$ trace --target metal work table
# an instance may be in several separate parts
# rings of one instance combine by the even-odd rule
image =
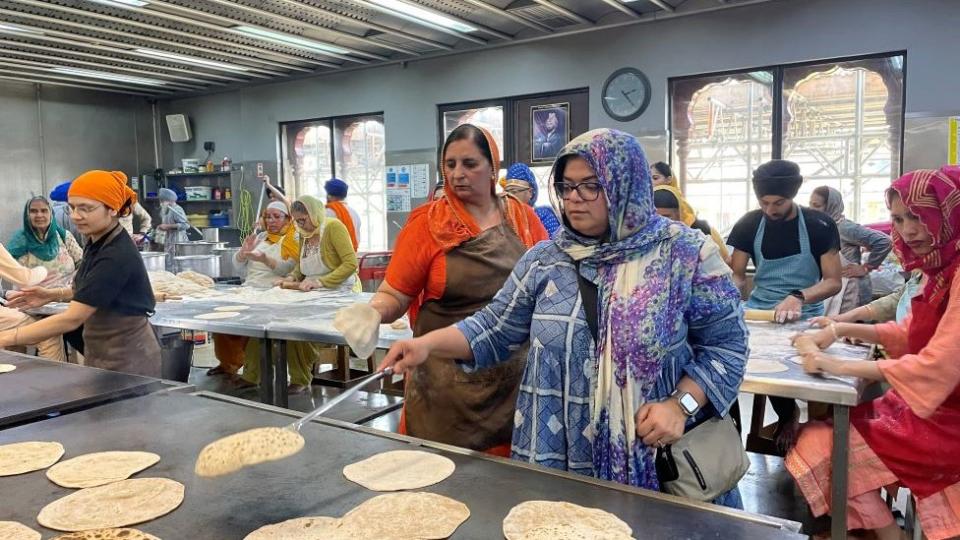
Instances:
[[[288,403],[287,382],[286,341],[308,341],[342,346],[346,345],[343,335],[333,327],[333,319],[337,310],[356,302],[368,302],[373,295],[369,293],[348,293],[333,291],[324,291],[329,293],[320,298],[296,304],[271,304],[248,302],[242,297],[232,297],[228,294],[197,299],[156,303],[155,313],[150,319],[151,325],[184,330],[203,331],[247,337],[259,340],[261,347],[261,373],[260,402],[286,407]],[[412,337],[411,329],[397,330],[382,324],[377,348],[387,349],[397,340]],[[215,308],[233,305],[250,306],[234,318],[208,320],[194,318],[200,314],[214,312]],[[62,313],[68,306],[64,303],[52,303],[29,311],[31,315],[46,316]],[[352,379],[348,376],[339,386],[348,386]],[[236,287],[217,287],[224,292]]]
[[[502,520],[513,506],[525,500],[559,499],[612,512],[631,525],[637,538],[716,538],[746,540],[798,539],[795,523],[732,510],[491,457],[325,419],[303,427],[306,448],[290,458],[253,467],[221,478],[206,479],[194,476],[193,468],[198,453],[206,444],[222,436],[254,427],[286,425],[292,418],[276,408],[215,395],[159,394],[113,403],[67,416],[0,432],[0,444],[39,438],[61,442],[66,448],[65,459],[89,452],[107,450],[148,450],[161,455],[161,462],[135,477],[167,477],[186,485],[185,502],[170,514],[135,527],[164,539],[239,539],[260,526],[302,516],[341,516],[363,501],[378,495],[346,480],[340,471],[346,465],[380,452],[422,445],[424,450],[444,454],[456,462],[456,473],[445,481],[424,490],[458,499],[469,507],[472,515],[453,535],[453,539],[502,539]],[[37,525],[35,517],[43,506],[71,492],[48,481],[41,470],[26,474],[0,478],[0,492],[19,494],[5,505],[4,519],[20,521],[48,535],[53,533]]]
[[[39,420],[51,415],[75,410],[112,401],[134,397],[171,387],[176,384],[156,379],[47,360],[0,350],[0,363],[13,364],[18,368],[10,373],[0,374],[0,429],[7,426]]]
[[[760,395],[783,397],[829,404],[833,406],[833,436],[831,502],[831,535],[834,540],[847,538],[847,496],[850,420],[850,409],[858,404],[867,385],[864,381],[850,377],[808,375],[804,372],[797,352],[790,342],[791,336],[809,329],[809,323],[796,323],[784,325],[761,322],[748,322],[750,333],[750,360],[774,360],[784,363],[788,368],[786,372],[767,374],[756,374],[746,373],[740,389],[744,392]],[[857,360],[867,360],[870,349],[838,342],[823,352],[842,359]],[[762,419],[755,416],[753,422],[762,424]]]

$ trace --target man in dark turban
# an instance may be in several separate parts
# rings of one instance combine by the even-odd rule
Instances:
[[[794,201],[803,182],[798,164],[785,160],[772,160],[757,168],[752,179],[754,191],[761,209],[750,211],[736,223],[727,241],[733,248],[732,266],[736,283],[745,293],[747,264],[752,258],[756,271],[747,304],[749,309],[774,310],[777,322],[787,322],[824,315],[823,301],[840,292],[842,268],[839,254],[840,240],[836,224],[828,215],[797,205]],[[777,436],[781,445],[792,439],[797,410],[793,399],[770,399],[779,417]]]

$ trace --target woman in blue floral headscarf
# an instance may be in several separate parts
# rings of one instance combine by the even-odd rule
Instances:
[[[530,340],[529,354],[518,397],[511,451],[512,458],[650,489],[660,488],[654,464],[656,448],[677,441],[687,429],[713,416],[725,416],[736,397],[746,363],[747,335],[736,287],[714,241],[655,213],[648,163],[637,140],[627,133],[602,128],[578,136],[563,149],[554,166],[551,200],[563,219],[563,227],[551,241],[539,243],[522,257],[502,289],[487,307],[459,324],[393,345],[382,366],[405,372],[431,356],[459,359],[465,371],[491,368],[506,360],[514,346]],[[740,506],[739,494],[735,488],[714,500],[721,505]],[[688,417],[679,401],[689,394],[699,407]]]
[[[547,206],[535,206],[538,195],[538,185],[534,174],[528,165],[521,163],[515,163],[509,167],[503,182],[504,190],[521,201],[532,206],[548,234],[551,238],[562,227],[552,207]]]

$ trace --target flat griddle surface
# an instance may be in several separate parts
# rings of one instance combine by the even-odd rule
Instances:
[[[302,428],[307,445],[298,455],[211,480],[193,475],[195,459],[204,445],[220,437],[254,427],[287,425],[292,418],[260,407],[243,405],[200,396],[162,393],[120,401],[0,432],[0,444],[29,440],[59,440],[66,448],[65,459],[89,452],[108,450],[144,450],[159,453],[161,461],[136,477],[167,477],[186,484],[186,496],[182,505],[172,513],[138,527],[165,540],[198,539],[240,539],[262,525],[302,516],[339,516],[376,494],[344,479],[340,470],[348,464],[386,450],[416,448],[416,444],[343,426],[314,423]],[[611,511],[633,527],[637,539],[773,539],[801,537],[777,528],[745,518],[681,504],[655,496],[641,495],[462,453],[423,448],[428,451],[443,453],[456,462],[456,473],[446,481],[423,490],[458,498],[470,508],[472,516],[455,532],[454,539],[501,539],[501,523],[511,507],[525,500],[543,499],[564,500]],[[17,476],[0,478],[0,491],[4,499],[0,520],[17,520],[51,535],[34,520],[43,506],[71,492],[48,481],[42,471]]]
[[[16,364],[17,370],[0,375],[0,427],[21,423],[45,417],[50,413],[64,412],[128,397],[138,396],[161,389],[165,386],[162,380],[41,359],[36,357],[0,351],[0,363]]]

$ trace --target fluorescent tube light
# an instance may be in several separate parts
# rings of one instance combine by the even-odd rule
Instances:
[[[30,34],[41,35],[44,33],[42,31],[31,28],[24,27],[17,25],[6,23],[0,23],[0,33]]]
[[[184,63],[244,72],[249,71],[248,67],[228,63],[174,53],[165,51],[143,48],[134,49],[134,52],[140,55],[160,59],[180,62]]]
[[[461,22],[431,10],[426,9],[416,5],[398,0],[370,0],[374,3],[403,15],[411,16],[424,21],[461,32],[472,32],[477,30],[477,28]]]
[[[88,1],[112,7],[117,7],[129,9],[130,8],[137,8],[146,6],[149,2],[142,0],[88,0]]]
[[[108,80],[155,86],[161,86],[166,83],[160,80],[101,71],[70,67],[54,67],[49,69],[52,71],[64,74]]]
[[[257,27],[244,25],[239,25],[231,28],[230,30],[236,33],[250,37],[255,37],[276,43],[285,46],[293,47],[315,52],[326,52],[340,54],[347,54],[349,51],[338,47],[317,41],[293,35],[273,31]]]

